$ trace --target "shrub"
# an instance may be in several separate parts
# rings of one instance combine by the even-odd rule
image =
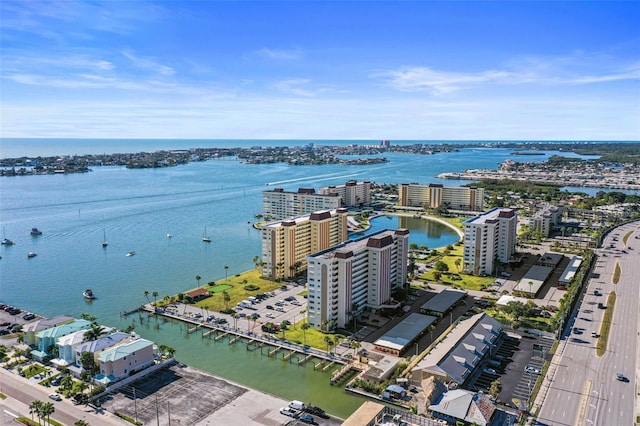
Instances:
[[[260,287],[254,284],[249,284],[243,287],[246,291],[257,291],[261,288]]]

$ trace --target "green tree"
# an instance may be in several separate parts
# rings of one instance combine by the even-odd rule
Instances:
[[[156,306],[157,300],[157,298],[159,294],[157,291],[153,291],[152,296],[153,294],[154,300],[154,306]]]
[[[306,322],[305,322],[301,325],[301,329],[303,330],[303,338],[304,344],[306,347],[306,329],[307,331],[310,327],[310,325]]]
[[[43,402],[39,400],[34,400],[29,406],[29,413],[32,417],[32,422],[33,420],[33,416],[35,413],[38,417],[38,424],[40,424],[41,413],[41,409],[43,404]]]
[[[102,326],[94,322],[94,323],[91,324],[89,329],[85,332],[83,341],[86,342],[97,340],[104,334],[104,331]]]
[[[441,272],[437,270],[433,272],[433,276],[436,281],[439,281],[442,276],[442,272]]]
[[[55,408],[54,404],[50,402],[47,402],[42,404],[41,411],[41,415],[42,417],[46,417],[48,423],[50,424],[50,415],[54,413],[55,412]]]
[[[77,421],[74,424],[74,426],[89,426],[89,423],[82,419]]]
[[[223,267],[225,271],[225,281],[227,281],[228,277],[228,271],[229,267],[228,265],[224,265]]]
[[[95,375],[97,372],[97,367],[95,363],[94,356],[92,352],[85,351],[81,353],[80,360],[82,368],[87,371],[91,375]]]
[[[361,345],[357,340],[353,340],[350,344],[350,348],[353,349],[353,354],[354,358],[355,358],[357,350],[358,349],[362,346]]]
[[[86,320],[86,321],[95,322],[97,318],[97,317],[86,312],[84,312],[80,314],[80,318]]]
[[[438,271],[443,272],[447,272],[449,269],[448,265],[443,261],[441,260],[439,260],[435,263],[434,268]]]
[[[151,303],[149,297],[149,292],[148,290],[144,290],[144,295],[147,300],[149,304]]]
[[[231,300],[231,297],[227,291],[225,291],[227,290],[223,291],[223,298],[226,310],[229,310],[229,304]]]
[[[500,381],[497,379],[491,383],[489,391],[489,394],[495,398],[499,395],[502,390],[502,386]]]
[[[454,263],[455,263],[456,266],[459,274],[460,271],[460,266],[462,262],[462,259],[461,258],[457,258]]]
[[[196,275],[195,278],[197,282],[197,286],[199,287],[199,284],[202,277],[200,275]]]

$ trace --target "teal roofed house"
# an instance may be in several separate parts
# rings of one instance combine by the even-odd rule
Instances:
[[[98,355],[98,359],[100,366],[100,374],[95,377],[96,381],[106,384],[121,380],[154,364],[155,358],[153,347],[154,342],[144,339],[138,339],[136,340],[122,343],[103,351]]]
[[[36,333],[35,343],[38,348],[31,352],[33,358],[39,361],[43,361],[47,357],[54,356],[50,352],[52,348],[56,346],[59,338],[76,332],[82,330],[86,330],[90,328],[90,322],[82,319],[77,319],[72,322],[51,327],[43,330]]]

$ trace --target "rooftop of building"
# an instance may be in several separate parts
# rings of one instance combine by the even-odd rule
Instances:
[[[114,347],[106,350],[99,354],[99,358],[100,362],[105,362],[114,361],[140,350],[153,345],[153,342],[145,339],[139,339],[129,342],[125,342]]]
[[[467,293],[463,291],[453,290],[449,289],[445,289],[421,306],[421,310],[440,313],[443,313],[450,309],[457,302],[465,297]]]
[[[576,273],[583,261],[582,257],[577,255],[572,257],[565,269],[559,281],[561,283],[570,283],[574,277]]]
[[[412,313],[390,330],[384,335],[374,342],[375,345],[385,347],[396,350],[401,351],[432,324],[438,319],[432,316],[416,313]]]
[[[479,215],[469,219],[464,222],[464,224],[478,224],[493,223],[499,219],[502,218],[508,219],[516,216],[516,209],[500,207],[497,207],[490,210]]]
[[[386,230],[381,230],[369,235],[345,242],[336,246],[331,247],[325,250],[309,255],[308,258],[323,258],[327,259],[336,258],[348,258],[370,246],[377,247],[384,246],[381,244],[389,244],[389,237],[392,241],[394,235],[399,234],[408,234],[408,230],[404,229],[393,230],[385,229]]]

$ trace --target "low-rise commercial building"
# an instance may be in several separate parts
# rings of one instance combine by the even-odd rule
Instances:
[[[114,346],[99,353],[98,357],[100,374],[94,378],[97,381],[104,384],[112,383],[123,379],[154,364],[155,357],[153,347],[153,342],[142,338],[131,341],[124,341]]]
[[[447,313],[460,301],[466,297],[467,293],[463,291],[445,289],[421,306],[420,312],[427,315],[433,315],[441,318]]]
[[[438,319],[436,317],[417,313],[412,313],[390,330],[384,335],[374,342],[374,347],[377,351],[390,354],[394,356],[399,356],[409,348],[427,332],[429,327]]]

